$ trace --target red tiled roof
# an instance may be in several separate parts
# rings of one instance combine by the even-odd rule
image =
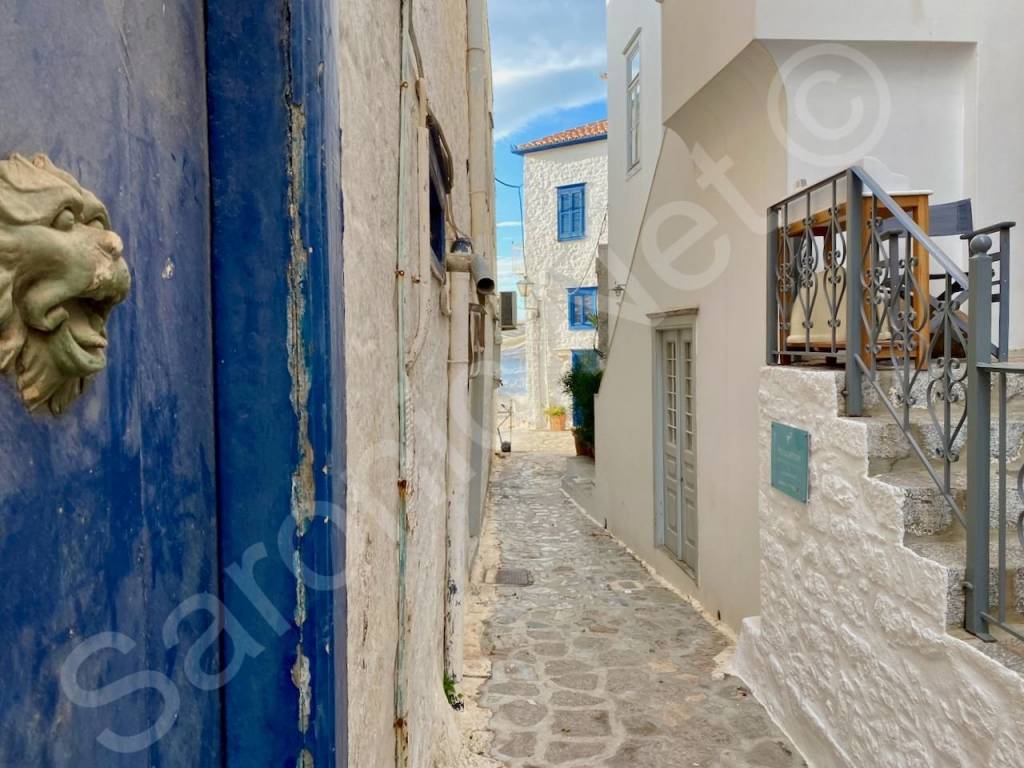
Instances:
[[[566,145],[606,139],[608,130],[608,120],[601,120],[560,132],[513,147],[513,152],[522,155],[527,153],[545,150]]]

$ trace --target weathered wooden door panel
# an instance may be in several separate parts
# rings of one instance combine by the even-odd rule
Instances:
[[[202,0],[131,2],[9,0],[0,31],[0,155],[46,153],[109,206],[112,228],[122,237],[133,280],[131,295],[110,317],[108,367],[62,417],[27,413],[9,381],[0,386],[0,655],[5,678],[0,690],[0,764],[41,766],[215,766],[220,764],[219,693],[198,689],[187,680],[185,656],[211,624],[210,616],[199,611],[182,621],[169,648],[163,624],[181,602],[197,594],[218,594],[214,447],[207,134]],[[61,665],[79,643],[100,633],[118,633],[119,650],[109,643],[83,661],[74,680],[85,704],[74,704],[60,686]],[[174,707],[163,679],[180,693],[173,728],[147,748],[135,751],[139,742],[120,742],[128,751],[106,749],[96,741],[106,728],[123,737],[143,733]],[[203,670],[220,669],[215,643],[197,658]],[[124,678],[149,670],[149,678]]]

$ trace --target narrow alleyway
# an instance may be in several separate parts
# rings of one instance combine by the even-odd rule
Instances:
[[[562,490],[569,461],[565,447],[548,436],[519,438],[517,446],[544,452],[516,452],[496,462],[492,483],[488,526],[483,538],[470,613],[466,687],[477,728],[487,721],[479,707],[492,713],[488,727],[472,735],[476,749],[504,765],[522,768],[589,766],[656,768],[663,766],[757,766],[784,768],[805,764],[739,680],[719,673],[720,654],[730,648],[730,641],[678,595],[659,585],[629,553],[588,518]],[[520,585],[494,584],[507,576]]]

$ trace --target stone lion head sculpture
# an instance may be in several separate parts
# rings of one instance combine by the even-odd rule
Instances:
[[[120,236],[111,231],[107,210],[94,194],[83,188],[72,175],[56,167],[44,154],[28,159],[16,154],[0,162],[0,371],[13,376],[25,406],[31,411],[45,405],[56,415],[64,411],[83,391],[90,378],[106,367],[107,321],[113,308],[127,297],[131,281]]]

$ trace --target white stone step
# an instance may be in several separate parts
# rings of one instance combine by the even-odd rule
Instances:
[[[943,566],[947,573],[947,626],[962,626],[964,622],[965,604],[963,585],[966,559],[966,540],[958,536],[954,538],[930,537],[907,537],[904,545],[919,555]],[[1007,540],[1007,610],[1014,614],[1024,614],[1024,550],[1014,534]],[[998,572],[998,539],[994,530],[991,535],[990,558],[991,565],[989,582],[990,598],[990,607],[993,611],[997,608],[998,592],[997,588]]]

